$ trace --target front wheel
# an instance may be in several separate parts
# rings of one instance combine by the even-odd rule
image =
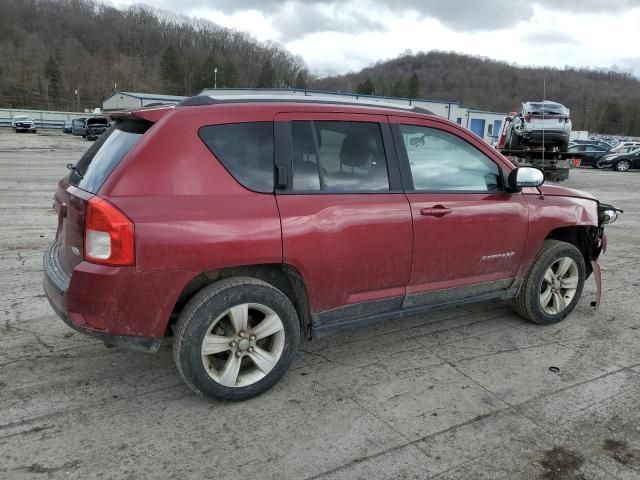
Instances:
[[[620,160],[614,164],[613,169],[619,172],[625,172],[629,170],[631,165],[629,161],[627,160]]]
[[[554,240],[546,240],[542,247],[514,302],[516,312],[522,317],[535,323],[544,325],[556,323],[562,320],[573,311],[581,295],[585,280],[586,274],[584,259],[580,251],[573,245],[565,242]]]
[[[217,400],[242,400],[258,395],[269,389],[283,377],[294,358],[300,339],[300,330],[298,316],[290,300],[279,290],[265,282],[251,278],[232,278],[220,281],[206,287],[193,297],[184,308],[176,327],[173,348],[174,359],[179,372],[187,384],[198,393]]]

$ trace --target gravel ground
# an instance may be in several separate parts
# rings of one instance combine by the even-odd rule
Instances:
[[[155,355],[105,348],[101,343],[70,330],[51,311],[42,292],[41,254],[55,234],[56,220],[51,207],[57,180],[66,173],[65,163],[76,160],[89,144],[80,138],[44,131],[31,135],[0,131],[0,413],[0,478],[142,479],[146,478],[401,479],[640,479],[640,316],[638,304],[640,277],[640,193],[640,172],[618,173],[588,169],[572,171],[568,186],[585,189],[625,210],[621,220],[609,228],[609,252],[602,258],[605,298],[599,312],[589,306],[596,288],[591,278],[576,312],[558,326],[542,327],[523,322],[505,303],[491,302],[455,308],[303,344],[291,371],[275,388],[258,398],[238,404],[211,403],[198,398],[183,384],[173,364],[169,343]]]

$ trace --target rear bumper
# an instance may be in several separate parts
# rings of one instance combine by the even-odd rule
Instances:
[[[122,335],[110,333],[107,328],[103,330],[92,327],[87,321],[84,313],[69,309],[69,297],[71,281],[71,277],[64,271],[59,262],[58,255],[58,245],[56,241],[48,246],[43,258],[44,276],[43,286],[45,294],[54,312],[70,327],[79,332],[92,336],[109,344],[147,352],[154,352],[158,350],[164,337],[152,337],[133,335]],[[100,291],[94,293],[96,301],[94,303],[101,307]],[[97,321],[108,323],[103,318]]]
[[[522,136],[530,141],[542,142],[544,137],[545,144],[547,142],[569,142],[569,133],[565,131],[561,131],[545,130],[544,132],[541,130],[534,130],[532,131],[523,131]]]

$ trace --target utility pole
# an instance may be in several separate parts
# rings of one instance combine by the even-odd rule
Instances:
[[[79,86],[75,89],[75,93],[77,98],[77,112],[80,112],[80,99],[79,90]]]
[[[218,69],[216,66],[214,69],[214,89],[217,89],[217,73]]]

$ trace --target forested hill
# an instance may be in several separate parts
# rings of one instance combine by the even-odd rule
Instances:
[[[506,112],[518,109],[521,101],[542,99],[544,78],[546,77],[546,98],[562,103],[570,108],[574,129],[626,135],[640,135],[640,82],[628,73],[579,69],[522,68],[498,61],[457,54],[432,51],[415,55],[405,55],[389,61],[378,63],[357,73],[321,79],[314,83],[315,88],[368,93],[372,90],[380,95],[410,96],[459,101],[466,106],[491,111]]]
[[[198,21],[143,7],[133,7],[122,11],[92,0],[0,0],[0,107],[22,107],[72,110],[76,108],[77,97],[74,92],[79,87],[81,108],[101,106],[102,100],[112,92],[117,83],[117,90],[190,95],[203,87],[214,86],[216,66],[218,86],[267,87],[304,84],[303,62],[275,43],[259,43],[248,34],[224,28],[210,22]]]

